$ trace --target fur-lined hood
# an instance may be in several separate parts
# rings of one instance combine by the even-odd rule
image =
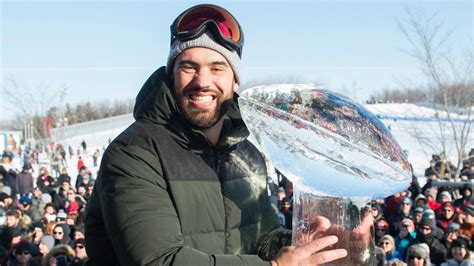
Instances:
[[[56,245],[58,246],[54,246],[44,257],[42,263],[43,266],[49,266],[49,260],[53,257],[62,253],[66,255],[70,263],[72,261],[75,256],[75,252],[74,251],[70,246],[66,245]]]

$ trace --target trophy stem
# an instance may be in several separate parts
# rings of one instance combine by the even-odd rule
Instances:
[[[345,248],[348,252],[348,257],[334,262],[329,265],[375,265],[373,216],[370,211],[370,205],[371,197],[355,197],[347,198],[324,196],[317,195],[301,191],[295,188],[294,192],[293,227],[292,243],[296,246],[299,246],[327,235],[338,235],[339,241],[334,248]],[[331,222],[331,226],[325,233],[314,235],[316,216],[322,216],[327,218]]]

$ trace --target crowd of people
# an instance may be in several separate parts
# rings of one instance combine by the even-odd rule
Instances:
[[[51,175],[47,167],[41,167],[36,176],[31,167],[35,163],[37,151],[27,148],[18,151],[14,156],[20,157],[24,165],[20,172],[4,163],[0,168],[1,173],[0,194],[0,222],[3,226],[0,231],[0,265],[83,265],[87,257],[84,236],[84,227],[85,207],[93,190],[94,180],[91,172],[85,164],[81,156],[86,156],[86,148],[82,145],[83,150],[69,155],[69,162],[75,158],[78,164],[70,167],[78,167],[78,173],[74,183],[68,172],[65,150],[62,145],[56,145],[50,152],[50,170],[55,170],[57,161],[61,170]],[[428,182],[421,188],[415,176],[407,190],[387,198],[373,201],[371,205],[374,219],[376,252],[381,265],[454,265],[473,265],[474,206],[472,199],[472,185],[471,181],[474,177],[474,151],[470,151],[469,158],[464,161],[460,171],[464,184],[458,188],[452,185],[441,186],[434,181],[453,177],[457,170],[441,155],[433,155],[430,165],[424,172]],[[270,201],[283,228],[292,229],[293,221],[293,184],[276,170],[276,181],[269,177],[268,184]],[[92,157],[95,167],[100,155],[100,150],[94,150]]]
[[[50,163],[43,166],[38,163],[38,150],[28,147],[18,148],[14,150],[10,149],[11,157],[6,159],[0,167],[0,265],[83,265],[87,258],[86,245],[84,237],[84,230],[85,208],[93,190],[94,178],[89,168],[85,165],[80,152],[71,151],[68,158],[63,145],[58,144],[46,149]],[[17,170],[12,161],[16,159],[21,161],[22,168]],[[95,166],[100,155],[97,149],[92,156]],[[81,145],[83,155],[85,155],[86,149],[85,145]],[[67,166],[69,160],[69,163],[77,161],[77,165]],[[69,173],[77,173],[79,174],[72,178]],[[40,167],[37,171],[32,170]],[[77,166],[78,169],[71,170]]]
[[[441,265],[445,266],[466,265],[474,265],[473,239],[474,235],[474,199],[472,195],[474,172],[474,148],[461,166],[460,170],[462,182],[435,182],[442,180],[452,179],[457,171],[442,155],[433,155],[430,165],[425,172],[427,182],[423,186],[419,185],[417,178],[413,176],[412,183],[407,190],[384,199],[374,200],[371,204],[374,223],[377,260],[381,265]],[[277,171],[278,182],[269,181],[270,200],[283,227],[292,229],[293,184]]]

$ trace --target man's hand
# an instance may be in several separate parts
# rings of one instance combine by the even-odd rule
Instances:
[[[333,235],[329,235],[313,241],[298,247],[292,246],[282,248],[271,262],[272,266],[301,265],[317,265],[333,261],[347,256],[347,251],[344,249],[340,249],[324,250],[327,248],[337,243],[339,239]],[[318,216],[315,223],[317,225],[314,231],[314,235],[317,235],[327,230],[330,226],[329,220],[323,217]]]

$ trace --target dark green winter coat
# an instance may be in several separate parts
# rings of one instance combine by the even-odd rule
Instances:
[[[215,146],[209,143],[204,134],[182,119],[172,94],[163,67],[150,76],[137,97],[134,113],[136,121],[111,143],[104,155],[94,191],[87,207],[86,228],[86,245],[91,265],[265,265],[285,245],[290,245],[291,232],[280,227],[268,200],[266,186],[266,170],[263,158],[256,148],[246,140],[248,132],[241,118],[236,97],[225,117],[224,126],[219,143]]]

